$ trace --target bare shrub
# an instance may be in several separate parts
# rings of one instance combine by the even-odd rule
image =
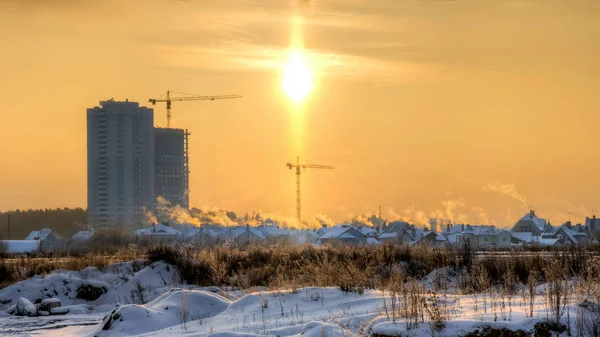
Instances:
[[[187,323],[190,317],[189,299],[187,294],[188,293],[182,292],[179,303],[178,315],[180,323],[182,329],[187,330]]]
[[[577,336],[582,337],[600,337],[600,304],[587,301],[584,301],[577,306],[577,318],[575,323],[577,332]]]
[[[556,322],[560,322],[561,317],[565,314],[565,309],[568,305],[570,300],[569,278],[560,264],[556,263],[550,265],[545,269],[546,282],[547,280],[545,297],[544,298],[545,304],[552,319]]]
[[[537,287],[539,283],[539,274],[536,272],[532,272],[531,274],[530,272],[527,282],[527,290],[529,302],[528,301],[529,307],[529,317],[533,317],[534,308],[535,304],[535,298],[537,294]]]
[[[210,314],[211,313],[203,312],[196,312],[196,311],[191,314],[191,320],[193,321],[197,321],[200,326],[206,325],[207,324],[211,321],[212,317]]]
[[[146,289],[144,288],[139,280],[135,280],[135,286],[133,290],[131,290],[130,295],[131,299],[131,303],[140,304],[146,304],[147,302],[145,295],[146,291]]]
[[[431,331],[433,336],[443,336],[442,333],[446,325],[447,317],[446,305],[445,301],[441,300],[440,296],[434,293],[427,297],[425,303],[425,307],[429,321]]]

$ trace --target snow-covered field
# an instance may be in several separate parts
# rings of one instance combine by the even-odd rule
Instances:
[[[384,310],[384,293],[368,289],[363,294],[343,292],[336,288],[305,288],[290,290],[278,290],[254,289],[225,292],[215,287],[197,288],[184,285],[173,267],[161,262],[150,264],[140,260],[108,266],[101,272],[91,266],[81,271],[56,271],[44,277],[35,277],[0,290],[0,332],[7,335],[24,336],[175,336],[247,337],[261,335],[320,337],[345,337],[352,335],[382,334],[392,336],[430,336],[432,331],[427,319],[417,327],[407,332],[405,322],[398,319],[393,323],[389,296]],[[447,320],[442,336],[459,336],[485,324],[513,329],[531,330],[536,322],[547,317],[548,311],[541,295],[535,297],[533,317],[529,317],[529,303],[521,296],[494,300],[498,303],[492,311],[492,300],[489,295],[457,295],[437,292],[436,299],[442,304]],[[570,319],[574,322],[576,311],[574,305],[567,307]],[[421,283],[430,288],[431,279],[426,277]],[[29,303],[51,298],[36,306]],[[537,292],[543,293],[544,285],[540,285]]]

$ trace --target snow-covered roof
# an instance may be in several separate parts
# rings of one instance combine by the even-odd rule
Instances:
[[[444,242],[448,240],[442,235],[438,233],[436,233],[436,241],[440,242]]]
[[[421,241],[428,236],[434,236],[435,241],[438,242],[446,242],[447,240],[444,236],[438,233],[431,231],[423,231],[419,232],[421,233],[417,232],[417,237],[419,238],[414,241],[417,242]]]
[[[169,226],[162,224],[157,224],[148,227],[136,230],[135,233],[136,236],[176,236],[180,234],[180,232],[173,228]]]
[[[577,244],[578,242],[577,238],[574,236],[572,230],[570,229],[565,225],[564,225],[557,229],[556,234],[557,235],[559,235],[560,232],[564,233],[574,244]]]
[[[2,243],[4,244],[7,253],[17,254],[37,252],[39,249],[39,240],[3,240]]]
[[[377,235],[377,231],[371,227],[365,226],[361,226],[359,230],[360,230],[360,232],[367,236],[373,236]]]
[[[181,234],[184,239],[188,239],[196,235],[202,231],[202,228],[198,227],[191,227],[186,229],[181,233]]]
[[[462,226],[461,225],[457,225],[449,228],[449,231],[447,227],[443,229],[442,233],[444,234],[446,233],[457,234],[462,232],[463,230]]]
[[[257,236],[262,239],[264,239],[265,235],[261,231],[254,227],[251,227],[247,226],[245,227],[240,227],[232,228],[230,233],[232,237],[237,238],[242,235],[249,232]]]
[[[530,232],[511,232],[513,237],[514,237],[519,240],[522,241],[529,243],[532,242],[533,238],[533,234]]]
[[[540,239],[536,241],[539,244],[543,246],[552,246],[556,245],[559,240],[555,238],[551,238],[549,239]]]
[[[394,221],[394,222],[389,223],[387,227],[382,230],[385,233],[396,232],[396,233],[409,228],[411,225],[407,222],[398,221]]]
[[[546,220],[541,218],[538,218],[533,211],[531,211],[527,213],[518,221],[532,221],[539,229],[543,231],[545,228],[546,224]]]
[[[257,229],[263,232],[264,236],[268,237],[272,237],[285,236],[290,234],[289,230],[283,229],[276,226],[271,225],[269,226],[263,226],[257,227]]]
[[[357,237],[353,235],[349,233],[348,232],[348,236],[344,237],[341,237],[342,235],[343,234],[350,230],[353,227],[347,226],[342,226],[340,227],[333,227],[323,235],[319,238],[323,239],[342,238],[351,238],[353,239]]]
[[[382,239],[392,239],[397,237],[398,235],[398,233],[394,232],[387,232],[389,233],[384,233],[379,235],[379,238]]]
[[[95,231],[93,230],[81,230],[72,236],[71,240],[74,241],[86,241],[90,239],[95,233]]]
[[[350,227],[333,227],[331,228],[327,228],[327,229],[324,234],[319,238],[323,239],[336,238],[340,236],[342,234],[349,230]]]
[[[36,231],[32,231],[25,239],[26,240],[44,240],[51,232],[52,234],[52,230],[48,228],[44,228]],[[59,238],[62,238],[57,233],[53,233]]]

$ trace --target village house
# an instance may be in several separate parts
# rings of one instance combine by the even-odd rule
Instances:
[[[135,231],[135,236],[139,238],[153,240],[159,240],[163,241],[166,240],[175,239],[180,236],[180,232],[177,230],[167,225],[163,224],[155,224],[145,228],[139,229]]]
[[[71,237],[71,238],[70,242],[74,244],[80,244],[84,243],[88,241],[96,234],[95,230],[91,229],[87,229],[89,230],[83,230],[79,231]]]
[[[320,237],[319,241],[323,244],[350,244],[352,245],[367,244],[367,236],[360,231],[348,225],[341,225],[343,226],[328,228],[324,231],[325,233]]]
[[[38,252],[49,253],[65,250],[66,246],[65,240],[59,234],[48,228],[44,228],[44,229],[31,232],[24,240],[34,240],[39,241],[38,249],[40,251]]]
[[[513,226],[512,231],[514,233],[518,233],[527,232],[532,233],[533,236],[540,236],[544,230],[547,224],[545,219],[538,218],[533,210],[526,214]]]

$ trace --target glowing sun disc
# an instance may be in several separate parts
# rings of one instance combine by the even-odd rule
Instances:
[[[305,56],[301,51],[292,51],[283,72],[282,87],[284,92],[293,102],[301,102],[308,96],[313,86],[313,82],[312,75]]]

